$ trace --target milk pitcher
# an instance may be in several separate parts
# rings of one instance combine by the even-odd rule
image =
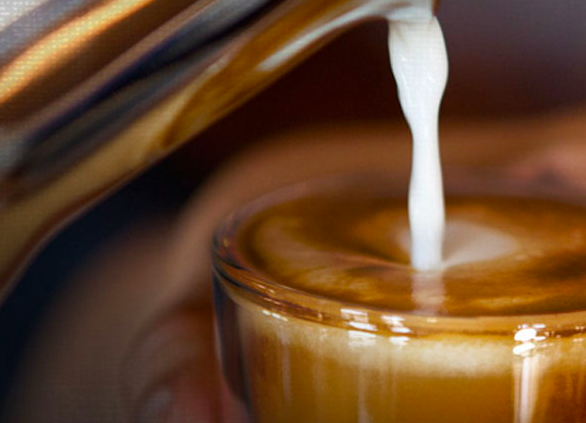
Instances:
[[[358,23],[372,19],[406,20],[431,18],[436,4],[434,0],[32,0],[0,5],[0,180],[0,299],[4,297],[28,259],[51,234],[68,220],[201,131],[270,83],[342,31]]]

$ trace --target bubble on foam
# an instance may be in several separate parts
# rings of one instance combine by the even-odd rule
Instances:
[[[444,246],[444,258],[440,267],[445,269],[446,268],[463,264],[485,261],[496,259],[512,253],[517,248],[517,243],[513,237],[497,229],[474,223],[462,220],[451,220],[447,222]],[[405,228],[399,235],[399,244],[404,251],[409,251],[411,247],[410,234]]]

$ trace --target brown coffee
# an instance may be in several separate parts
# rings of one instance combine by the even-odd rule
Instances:
[[[445,267],[434,273],[418,273],[409,266],[406,201],[393,199],[386,192],[345,187],[319,191],[250,211],[223,242],[233,253],[231,261],[237,267],[218,267],[217,288],[224,365],[233,390],[246,401],[254,422],[378,422],[421,423],[458,422],[523,423],[586,422],[586,210],[580,206],[537,199],[485,197],[447,199],[448,228]]]

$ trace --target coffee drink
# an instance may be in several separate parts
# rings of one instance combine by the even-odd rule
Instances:
[[[576,422],[586,420],[586,323],[586,210],[582,206],[540,199],[482,196],[448,198],[446,236],[441,267],[429,272],[416,272],[409,263],[408,215],[404,200],[370,182],[350,183],[323,183],[317,188],[297,187],[251,205],[220,232],[216,241],[216,293],[220,339],[224,369],[233,393],[246,402],[254,422],[398,422],[402,423],[451,422],[529,423]]]
[[[438,20],[408,20],[390,23],[389,50],[401,104],[413,136],[413,161],[408,201],[381,187],[387,180],[383,176],[370,181],[342,180],[300,186],[257,202],[235,215],[218,234],[215,243],[215,289],[219,342],[224,373],[234,396],[244,402],[254,423],[561,423],[586,421],[586,209],[581,206],[535,198],[492,196],[454,197],[444,204],[438,137],[438,112],[447,78],[447,58]]]

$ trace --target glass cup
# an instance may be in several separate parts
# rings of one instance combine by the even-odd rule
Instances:
[[[271,205],[311,194],[350,189],[386,191],[392,196],[406,196],[405,180],[382,175],[366,176],[353,175],[303,183],[277,191],[245,206],[230,216],[216,234],[213,255],[216,329],[220,359],[225,380],[234,398],[244,404],[251,421],[258,423],[280,423],[297,422],[320,423],[396,422],[401,423],[542,423],[586,421],[586,311],[550,314],[462,317],[404,312],[345,301],[290,288],[264,276],[247,265],[236,239],[238,232],[249,219]],[[564,201],[577,201],[574,193],[557,185],[520,182],[505,176],[456,171],[447,173],[446,188],[448,194],[489,194],[556,197]]]

